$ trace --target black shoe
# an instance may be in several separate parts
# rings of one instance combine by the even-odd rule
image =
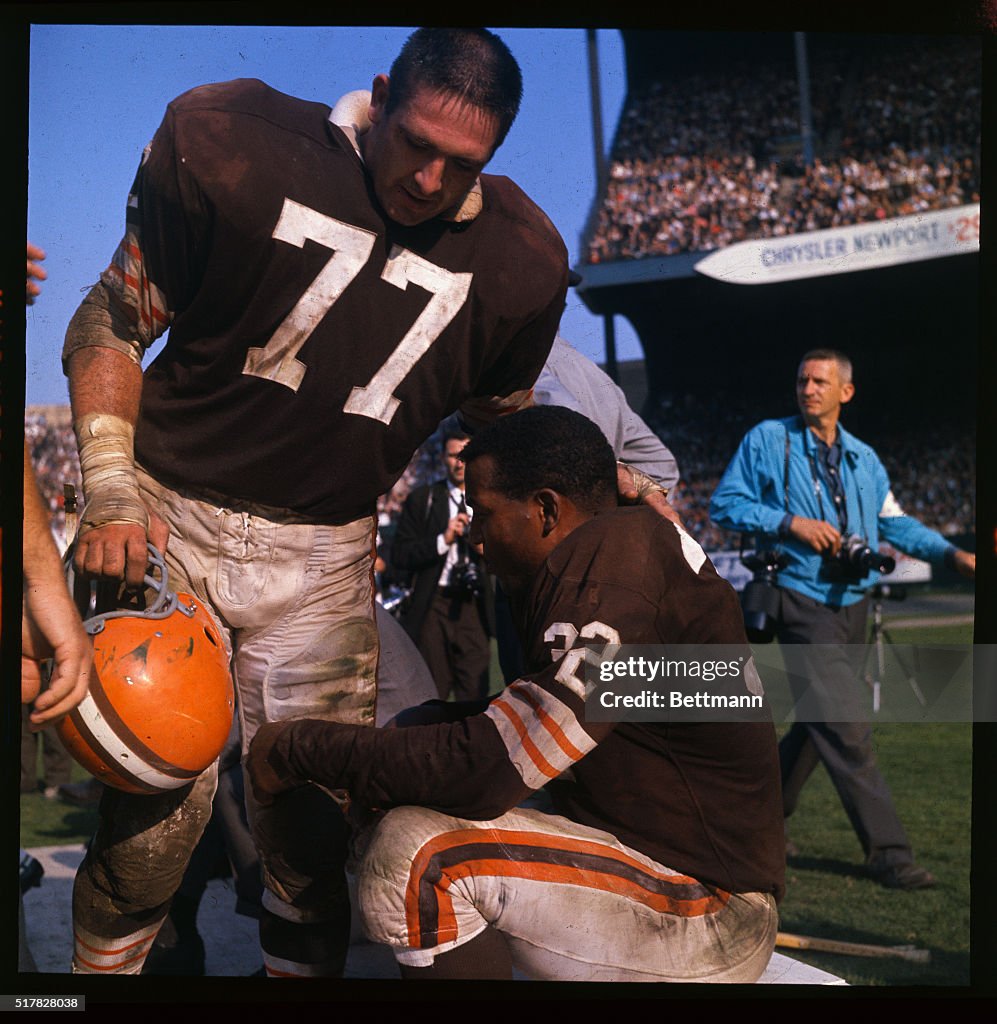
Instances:
[[[898,864],[892,864],[881,866],[870,866],[869,871],[873,879],[887,888],[909,891],[930,888],[937,886],[937,879],[930,871],[911,862]]]
[[[186,932],[182,935],[178,934],[170,917],[168,915],[148,954],[141,973],[145,975],[168,976],[205,976],[205,949],[203,940],[196,930]]]

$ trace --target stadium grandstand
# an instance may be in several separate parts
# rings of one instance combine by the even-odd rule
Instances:
[[[607,362],[612,373],[612,323],[617,314],[632,322],[645,353],[646,397],[638,410],[678,456],[683,478],[675,503],[708,551],[733,543],[709,523],[706,508],[714,486],[744,431],[760,419],[794,413],[792,382],[794,362],[807,349],[826,346],[846,350],[855,364],[857,392],[845,422],[880,451],[904,507],[953,538],[974,532],[982,57],[980,37],[821,33],[659,32],[624,31],[628,93],[582,243],[579,292],[588,307],[607,321]]]

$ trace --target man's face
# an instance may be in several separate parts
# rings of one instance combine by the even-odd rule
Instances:
[[[498,131],[497,118],[449,96],[418,88],[406,103],[387,115],[388,79],[380,74],[374,81],[370,111],[371,127],[361,138],[362,150],[378,201],[391,219],[404,226],[415,226],[435,217],[459,203],[472,186],[495,149]]]
[[[467,502],[473,512],[469,539],[472,544],[483,546],[482,553],[488,569],[498,577],[507,593],[517,594],[530,584],[546,557],[550,544],[546,544],[542,535],[543,520],[534,501],[512,499],[491,487],[493,458],[483,455],[471,463],[466,472],[467,484]]]
[[[459,456],[463,449],[468,444],[468,438],[452,438],[445,441],[444,452],[444,458],[448,479],[451,485],[463,487],[465,478],[465,467]]]
[[[841,405],[849,401],[854,393],[854,385],[842,381],[838,364],[835,360],[806,360],[799,368],[796,387],[798,405],[805,420],[809,423],[815,423],[822,420],[836,419],[840,413]]]

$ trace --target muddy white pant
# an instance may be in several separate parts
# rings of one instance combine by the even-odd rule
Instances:
[[[234,502],[226,506],[166,487],[139,471],[144,500],[170,525],[170,540],[165,555],[172,589],[192,594],[216,619],[232,657],[244,751],[262,722],[305,717],[373,726],[378,643],[372,584],[374,521],[368,518],[340,526],[305,524],[293,516]],[[138,972],[210,814],[217,773],[212,767],[190,786],[161,796],[138,796],[108,791],[102,804],[100,826],[77,877],[74,895],[75,969],[79,971]],[[319,923],[339,915],[345,898],[345,823],[331,799],[315,787],[306,787],[298,799],[287,802],[273,822],[256,808],[247,789],[247,801],[268,883],[263,905],[278,917],[297,923]],[[305,973],[335,973],[334,956],[313,943]],[[275,974],[287,959],[287,973],[302,973],[297,954],[274,955]],[[331,804],[325,826],[318,804]]]
[[[490,925],[505,936],[515,966],[532,978],[550,980],[709,982],[750,983],[762,975],[773,951],[777,929],[776,901],[767,893],[726,893],[661,865],[622,844],[608,833],[532,809],[517,809],[489,822],[460,819],[415,806],[392,809],[377,826],[361,866],[358,903],[370,938],[391,946],[398,962],[415,967],[432,965],[435,957],[470,940]]]

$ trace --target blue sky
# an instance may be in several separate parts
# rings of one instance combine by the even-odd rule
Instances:
[[[375,73],[386,72],[410,29],[386,27],[149,26],[37,25],[31,29],[28,238],[46,249],[48,278],[39,301],[28,310],[26,404],[64,403],[68,398],[59,358],[65,327],[82,297],[108,262],[123,232],[126,196],[141,154],[172,98],[197,84],[254,76],[289,94],[332,104],[346,90],[368,88]],[[586,39],[584,29],[497,29],[522,64],[525,94],[520,117],[487,170],[512,177],[544,208],[564,236],[573,264],[579,258],[579,236],[594,196],[595,182]],[[598,31],[604,128],[608,147],[625,93],[625,69],[621,36],[614,30]],[[603,323],[571,294],[561,330],[583,353],[600,362],[603,356]],[[641,358],[640,345],[628,323],[617,317],[617,342],[619,358]]]

